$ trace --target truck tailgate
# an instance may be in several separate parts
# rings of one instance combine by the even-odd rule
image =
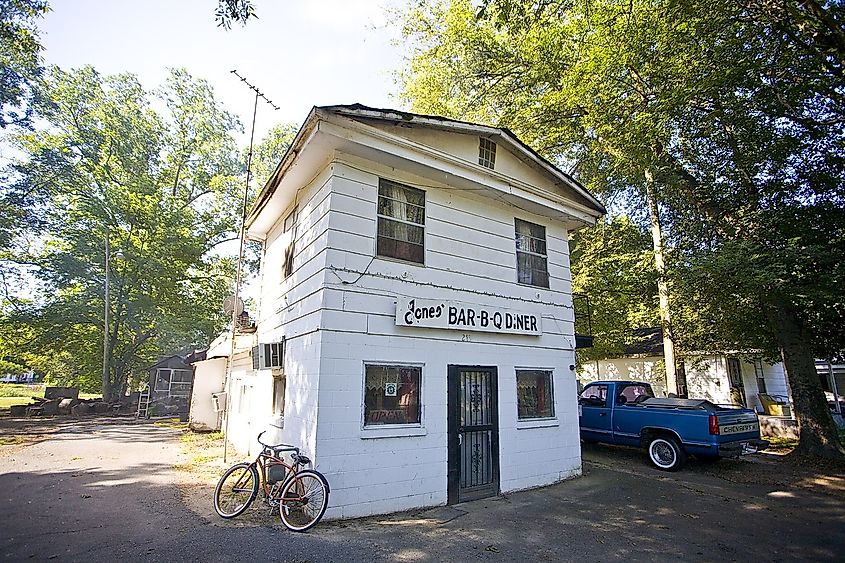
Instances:
[[[760,430],[758,417],[755,412],[745,409],[739,410],[725,409],[714,412],[718,418],[720,441],[734,441],[746,439],[754,439],[760,437]]]

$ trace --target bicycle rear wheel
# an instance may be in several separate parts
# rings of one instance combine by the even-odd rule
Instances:
[[[239,463],[228,469],[220,479],[216,487],[214,497],[214,508],[218,515],[226,519],[233,518],[243,513],[251,504],[257,496],[259,482],[257,471],[253,465],[245,463]]]
[[[305,532],[318,523],[323,516],[328,506],[329,486],[324,476],[317,471],[309,470],[304,470],[299,472],[287,481],[281,490],[279,509],[282,522],[288,529],[298,532]]]

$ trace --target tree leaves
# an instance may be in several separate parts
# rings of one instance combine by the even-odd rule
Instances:
[[[30,106],[34,95],[34,88],[43,71],[41,56],[42,49],[35,22],[49,10],[47,0],[0,0],[0,129],[13,125],[28,126],[32,110]]]
[[[17,344],[52,360],[45,363],[54,379],[68,379],[92,388],[99,380],[102,360],[104,263],[105,241],[108,236],[112,254],[109,278],[111,287],[110,372],[116,390],[125,388],[127,377],[153,363],[159,354],[178,352],[209,341],[226,322],[219,305],[230,290],[234,262],[216,247],[233,236],[238,226],[239,177],[242,167],[232,133],[241,127],[235,118],[218,105],[208,84],[181,70],[173,70],[163,88],[148,93],[131,74],[104,77],[89,67],[72,71],[50,68],[37,109],[44,127],[14,136],[16,145],[27,157],[14,166],[14,181],[3,198],[13,197],[31,219],[8,241],[29,268],[9,267],[6,274],[18,277],[20,306],[12,318],[29,329]],[[20,295],[23,283],[31,287],[26,301]]]

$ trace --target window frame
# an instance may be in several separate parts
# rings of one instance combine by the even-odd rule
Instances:
[[[397,181],[379,176],[377,188],[374,254],[378,258],[398,261],[404,263],[425,266],[426,260],[426,220],[428,215],[426,191]],[[379,239],[383,238],[417,246],[417,244],[386,236],[380,234],[380,225],[382,221],[391,221],[422,229],[422,242],[420,246],[422,247],[422,261],[411,260],[386,254],[379,253]],[[404,205],[412,205],[422,208],[423,220],[421,224],[388,215],[384,215],[379,212],[379,202],[382,197],[389,200],[398,202]],[[423,198],[423,202],[422,206],[407,203],[385,196],[381,196],[381,190],[382,184],[389,184],[404,189],[421,193]]]
[[[644,389],[648,389],[651,393],[651,395],[644,393],[637,395],[637,397],[648,395],[649,398],[654,398],[654,392],[650,385],[644,382],[639,382],[637,383],[631,383],[623,384],[616,392],[615,404],[618,406],[625,406],[638,404],[636,402],[636,396],[634,400],[629,400],[625,392],[628,388],[635,388],[639,387]],[[619,403],[619,396],[625,396],[626,402],[622,404]]]
[[[292,230],[296,226],[298,218],[298,205],[294,206],[293,210],[284,217],[282,228],[282,232],[286,233]]]
[[[578,395],[578,404],[584,407],[599,408],[608,408],[609,386],[607,383],[588,383]],[[582,400],[588,398],[583,395],[591,388],[602,389],[604,392],[603,405],[588,404],[582,403]]]
[[[514,369],[515,375],[515,384],[517,400],[517,422],[522,423],[536,421],[548,421],[556,419],[556,409],[554,389],[555,388],[554,379],[554,370],[549,368],[525,367],[518,367]],[[520,403],[521,397],[519,390],[519,380],[520,372],[529,373],[543,373],[547,376],[548,388],[547,386],[548,403],[550,406],[550,414],[547,416],[523,416],[521,413]]]
[[[260,342],[251,349],[253,370],[261,370],[274,369],[283,370],[284,366],[286,350],[286,340],[283,336],[280,340],[269,342]],[[271,359],[275,356],[279,364],[273,364]]]
[[[167,393],[168,396],[182,397],[186,397],[190,396],[190,392],[193,384],[193,370],[187,369],[164,367],[156,369],[155,385],[153,391],[157,393]],[[188,381],[176,381],[176,387],[180,392],[174,394],[174,377],[178,371],[181,374],[188,374]],[[159,383],[163,380],[161,376],[163,372],[170,372],[167,379],[168,385],[164,388],[160,387]]]
[[[424,395],[425,365],[421,363],[407,362],[365,361],[362,364],[361,422],[361,428],[365,433],[382,435],[386,432],[398,431],[397,435],[402,435],[403,430],[416,430],[424,428],[425,407],[423,399]],[[412,368],[419,370],[418,408],[419,416],[419,422],[407,423],[368,424],[366,418],[367,378],[367,370],[369,366],[376,367],[391,367],[399,369]]]
[[[497,144],[488,138],[484,137],[479,137],[479,147],[478,164],[491,170],[495,170],[497,148]]]
[[[514,220],[514,237],[516,265],[516,276],[517,282],[521,285],[546,289],[550,289],[550,275],[548,266],[549,262],[548,257],[549,252],[548,245],[548,237],[547,228],[543,225],[515,217]],[[532,283],[534,278],[533,273],[536,270],[531,269],[532,274],[531,278],[532,282],[522,281],[520,273],[520,254],[542,258],[545,266],[545,285],[537,283]],[[542,240],[545,250],[545,255],[534,251],[519,249],[519,241],[521,236],[527,236],[531,239],[538,240]],[[543,238],[541,239],[532,235],[520,235],[518,229],[520,223],[535,227],[540,227],[543,231]]]
[[[768,394],[766,381],[765,377],[765,373],[761,359],[754,359],[753,363],[755,374],[755,378],[757,383],[758,393]]]
[[[184,397],[190,396],[193,382],[193,371],[186,369],[171,368],[170,387],[168,392],[169,396]],[[176,387],[179,388],[179,392],[174,394],[174,378],[177,372],[188,375],[188,381],[176,381]]]
[[[170,389],[170,384],[172,376],[172,372],[171,368],[157,368],[155,384],[154,388],[154,392],[167,392],[169,395]],[[169,373],[167,380],[168,383],[167,388],[160,388],[159,383],[162,379],[161,376],[164,371],[170,372]]]

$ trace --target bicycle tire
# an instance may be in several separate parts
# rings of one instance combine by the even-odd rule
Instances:
[[[327,481],[322,474],[314,470],[303,470],[290,477],[282,488],[279,505],[279,513],[284,526],[293,532],[306,532],[320,521],[327,508],[330,489]],[[305,502],[299,500],[305,497]]]
[[[218,515],[225,519],[230,519],[240,515],[247,510],[257,496],[259,483],[258,473],[254,465],[246,463],[239,463],[229,468],[218,481],[214,495],[214,508]],[[229,505],[232,500],[236,501],[233,508]]]

